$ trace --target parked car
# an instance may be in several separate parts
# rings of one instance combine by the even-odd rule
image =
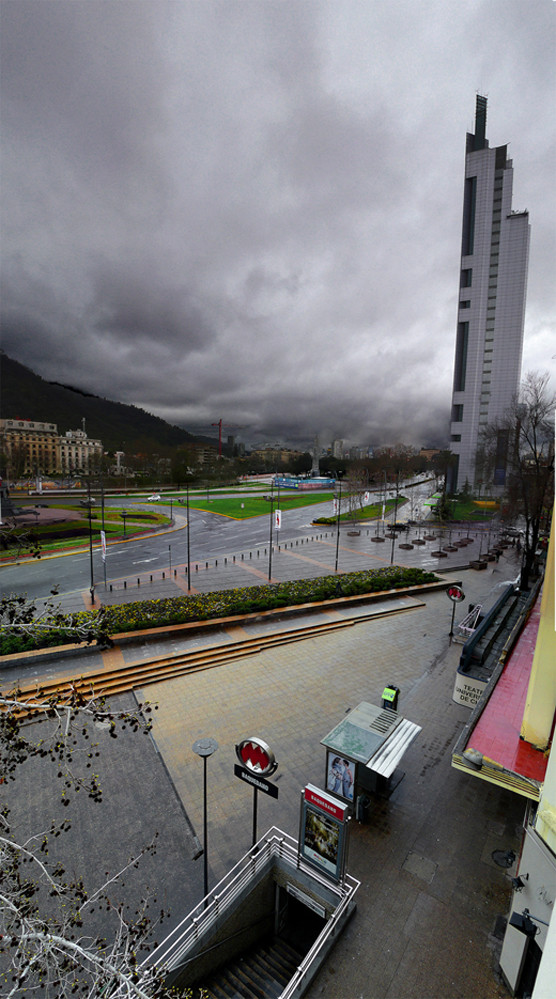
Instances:
[[[146,499],[151,502],[156,501],[160,501],[161,497],[159,494],[152,494]]]

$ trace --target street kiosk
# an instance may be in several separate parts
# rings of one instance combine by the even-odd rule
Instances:
[[[366,702],[361,702],[344,717],[320,743],[326,748],[326,790],[351,805],[356,818],[361,822],[366,819],[370,802],[369,794],[375,794],[388,797],[404,776],[397,768],[407,749],[421,730],[420,726],[404,718],[396,711]]]

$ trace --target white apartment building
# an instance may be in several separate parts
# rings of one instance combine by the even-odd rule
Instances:
[[[475,468],[476,455],[483,428],[501,419],[518,390],[521,369],[530,229],[527,211],[512,211],[513,166],[505,145],[490,149],[486,135],[487,98],[477,95],[474,133],[467,133],[459,296],[450,435],[450,447],[457,459],[449,483],[450,492],[462,490],[467,482],[473,490],[481,484],[485,492],[501,493],[505,481],[507,448],[501,446],[492,481],[479,483],[481,472]]]
[[[65,475],[75,473],[92,471],[95,461],[99,462],[103,454],[103,448],[101,440],[89,439],[84,430],[70,430],[59,438],[59,465],[61,472]]]

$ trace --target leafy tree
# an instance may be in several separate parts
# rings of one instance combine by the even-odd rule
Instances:
[[[166,990],[161,972],[142,963],[154,944],[152,930],[166,915],[162,912],[150,915],[156,901],[147,893],[135,910],[116,897],[123,892],[123,876],[138,865],[141,857],[155,850],[154,840],[95,889],[87,888],[82,872],[71,871],[73,865],[60,859],[64,850],[59,848],[71,831],[72,798],[81,793],[99,804],[102,800],[102,786],[96,768],[101,745],[90,738],[99,729],[114,739],[127,727],[137,734],[150,732],[149,705],[139,705],[135,712],[111,711],[103,701],[73,689],[68,699],[43,694],[39,688],[31,698],[17,689],[9,695],[0,695],[0,747],[3,763],[0,820],[0,862],[2,870],[0,893],[0,979],[4,999],[13,999],[27,993],[49,999],[116,997],[127,999],[160,999],[177,993]],[[59,803],[52,806],[63,814],[31,835],[20,836],[12,822],[9,803],[23,768],[33,763],[54,767],[59,783]]]
[[[500,480],[505,472],[504,518],[514,523],[521,516],[525,523],[521,585],[526,590],[535,562],[535,555],[543,522],[547,527],[554,496],[554,412],[556,404],[556,395],[548,392],[549,375],[530,371],[523,380],[520,390],[502,419],[486,428],[481,440],[477,463],[484,480]]]

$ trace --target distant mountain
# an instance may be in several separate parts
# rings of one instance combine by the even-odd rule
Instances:
[[[213,438],[196,436],[137,407],[107,400],[67,385],[46,381],[22,364],[0,352],[0,419],[26,419],[57,424],[59,434],[63,434],[68,430],[82,429],[83,418],[87,435],[101,440],[106,451],[121,450],[129,454],[158,452],[162,456],[176,447],[196,443],[218,445]]]

